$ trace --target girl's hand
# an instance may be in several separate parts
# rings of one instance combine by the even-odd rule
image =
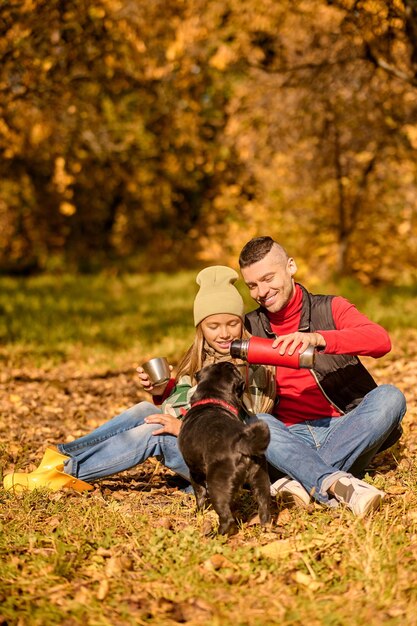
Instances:
[[[166,434],[170,434],[176,436],[179,434],[181,427],[182,422],[177,418],[171,415],[167,414],[159,414],[148,415],[144,420],[146,424],[161,424],[161,428],[153,432],[153,435]]]
[[[279,348],[279,354],[283,355],[285,354],[292,355],[298,347],[298,351],[301,355],[309,346],[318,347],[326,347],[326,342],[321,334],[317,332],[310,333],[298,332],[283,335],[274,340],[272,347],[275,348]]]
[[[153,386],[148,375],[145,372],[142,367],[138,366],[136,369],[141,384],[144,390],[148,392],[152,395],[163,395],[166,387],[169,381],[157,386]],[[171,372],[174,369],[171,365],[169,367]]]

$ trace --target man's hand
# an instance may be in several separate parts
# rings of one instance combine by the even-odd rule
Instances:
[[[325,348],[326,346],[326,342],[320,333],[315,332],[311,333],[296,332],[285,335],[283,335],[274,340],[272,347],[279,349],[279,354],[283,355],[285,354],[292,355],[297,350],[301,355],[309,346]]]
[[[153,432],[153,435],[166,434],[170,434],[176,436],[179,434],[181,427],[182,422],[177,418],[171,415],[167,414],[159,414],[161,413],[148,416],[144,419],[145,423],[150,424],[161,424],[161,428]]]

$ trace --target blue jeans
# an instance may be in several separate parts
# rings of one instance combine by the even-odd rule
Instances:
[[[327,491],[340,472],[348,472],[357,474],[364,470],[369,462],[378,451],[389,436],[399,425],[406,411],[406,403],[403,393],[392,385],[381,385],[368,393],[357,407],[348,413],[338,418],[325,418],[307,421],[288,427],[272,415],[259,413],[258,418],[266,422],[270,428],[271,440],[266,453],[267,460],[272,466],[301,483],[319,502],[328,503],[332,500]]]
[[[164,465],[185,479],[189,481],[189,471],[178,448],[177,437],[169,434],[152,435],[154,431],[161,427],[157,424],[147,424],[143,421],[147,416],[161,412],[154,404],[147,402],[140,402],[108,421],[88,434],[68,443],[58,444],[58,448],[61,453],[70,457],[64,464],[65,472],[88,482],[96,479],[103,478],[133,467],[153,456],[158,457]],[[192,493],[191,485],[183,490]]]

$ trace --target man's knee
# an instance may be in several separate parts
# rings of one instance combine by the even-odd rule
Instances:
[[[403,431],[401,423],[406,411],[406,400],[404,394],[396,386],[389,384],[379,386],[383,395],[384,409],[385,419],[389,419],[390,423],[385,425],[388,434],[378,451],[381,452],[393,446],[401,438]]]
[[[389,412],[397,423],[400,423],[406,411],[406,400],[402,391],[392,384],[385,384],[378,387],[382,395],[384,406],[387,412]]]
[[[398,424],[383,442],[376,453],[379,453],[390,448],[396,444],[400,439],[403,433],[402,425]]]
[[[277,418],[271,414],[263,413],[258,413],[257,416],[259,420],[266,422],[270,429],[270,431],[273,431],[277,433],[282,432],[288,432],[288,428]]]

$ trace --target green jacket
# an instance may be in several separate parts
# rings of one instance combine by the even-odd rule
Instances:
[[[181,377],[166,400],[164,400],[160,406],[163,413],[167,413],[175,416],[181,420],[184,416],[185,412],[190,408],[190,400],[197,386],[192,386],[190,376],[186,375]]]

